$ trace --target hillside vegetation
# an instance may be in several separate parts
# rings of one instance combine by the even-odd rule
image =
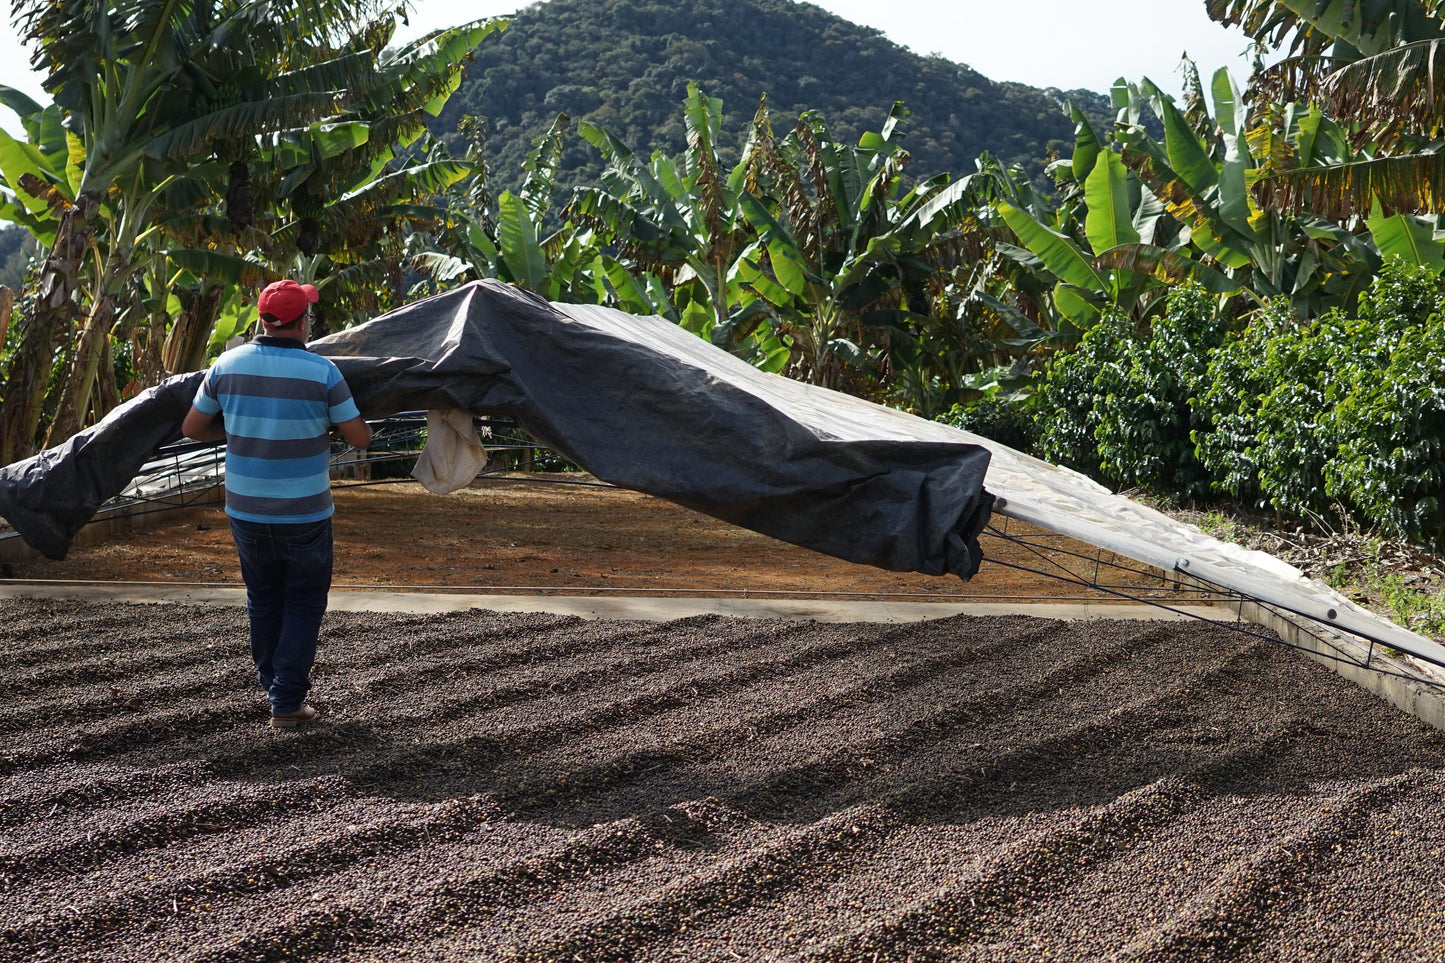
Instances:
[[[936,56],[920,56],[887,40],[879,31],[849,22],[810,4],[779,0],[551,0],[520,11],[505,34],[479,48],[462,84],[430,129],[457,147],[457,122],[464,114],[487,118],[490,128],[487,152],[503,182],[517,181],[527,150],[561,112],[605,128],[639,151],[679,154],[687,143],[684,119],[678,108],[691,80],[724,103],[722,130],[738,140],[721,147],[735,159],[763,94],[779,119],[810,109],[822,113],[844,141],[882,126],[894,101],[903,101],[911,113],[907,129],[913,176],[972,172],[979,153],[987,152],[1039,175],[1049,155],[1072,150],[1074,124],[1059,109],[1066,99],[1107,126],[1108,102],[1104,95],[1087,91],[1060,92],[992,81],[967,66]],[[603,164],[597,152],[575,137],[565,149],[559,182],[595,180]]]
[[[8,286],[13,290],[18,290],[24,280],[28,254],[25,241],[30,237],[23,229],[0,225],[0,285]]]

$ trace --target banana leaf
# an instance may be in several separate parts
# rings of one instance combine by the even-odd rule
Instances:
[[[1178,283],[1185,280],[1195,281],[1212,294],[1223,295],[1234,295],[1243,289],[1243,285],[1214,269],[1191,259],[1181,252],[1141,243],[1122,245],[1104,252],[1095,258],[1095,266],[1102,270],[1114,270],[1141,273],[1169,283]]]
[[[614,234],[639,247],[657,246],[672,236],[635,206],[607,191],[596,188],[574,188],[567,210],[567,215],[579,217],[588,223],[595,222]]]
[[[238,334],[243,334],[260,318],[253,304],[244,303],[234,289],[223,303],[209,335],[207,349],[207,358],[211,359],[220,354],[227,341]]]
[[[540,294],[547,275],[547,265],[533,224],[524,203],[510,192],[503,192],[498,198],[498,240],[501,258],[514,282]]]
[[[561,162],[564,146],[564,135],[570,123],[570,117],[564,112],[557,115],[546,132],[537,138],[523,163],[525,175],[518,194],[525,203],[534,221],[542,221],[550,209],[555,186],[557,170]]]
[[[0,176],[13,193],[17,201],[33,216],[43,221],[55,217],[50,212],[50,206],[45,198],[35,196],[21,186],[21,179],[28,174],[53,187],[52,172],[44,157],[37,148],[30,144],[16,139],[0,128]]]
[[[676,231],[690,232],[690,227],[671,202],[672,197],[646,164],[642,163],[627,145],[603,128],[586,121],[579,121],[577,127],[578,135],[598,149],[608,161],[611,169],[603,174],[604,183],[617,195],[626,195],[636,188],[644,197],[654,202],[649,210],[666,228]]]
[[[999,203],[999,213],[1028,250],[1040,258],[1049,271],[1065,282],[1085,289],[1101,291],[1107,286],[1082,251],[1068,238],[1044,226],[1027,213],[1006,203]]]
[[[778,282],[793,296],[801,298],[805,296],[810,278],[806,267],[802,262],[800,256],[794,247],[780,238],[774,238],[766,246],[770,266]]]
[[[1029,349],[1054,338],[1054,334],[1041,327],[1033,320],[1013,306],[984,291],[977,291],[969,298],[983,305],[997,320],[1011,328],[1018,337],[1000,340],[1002,344]]]
[[[340,200],[346,201],[384,192],[398,185],[406,185],[410,194],[435,194],[464,179],[475,171],[475,166],[471,162],[448,158],[440,160],[420,163],[387,174],[365,183],[359,188],[344,195]]]
[[[689,156],[694,157],[699,153],[715,154],[717,133],[721,127],[723,101],[719,98],[707,97],[695,81],[688,84],[684,107],[684,112],[689,143]]]
[[[938,189],[925,195],[920,191],[920,201],[900,225],[900,230],[907,234],[918,231],[935,233],[958,223],[977,206],[972,177],[966,177],[950,183],[941,184]],[[941,175],[940,180],[947,175]]]
[[[1098,319],[1099,312],[1090,295],[1094,293],[1078,286],[1062,283],[1055,287],[1053,294],[1054,303],[1060,314],[1080,328],[1087,329]]]
[[[52,218],[42,220],[23,207],[4,199],[4,195],[0,195],[0,221],[6,221],[25,229],[29,233],[44,247],[54,246],[59,220]]]
[[[266,262],[251,256],[232,254],[210,249],[171,249],[164,252],[168,259],[177,267],[185,270],[196,276],[238,285],[258,286],[269,271]]]
[[[1092,172],[1098,157],[1105,149],[1086,116],[1071,102],[1068,106],[1068,112],[1075,125],[1075,146],[1072,158],[1072,169],[1075,181],[1083,184]]]
[[[1152,100],[1165,128],[1165,148],[1170,168],[1180,176],[1194,194],[1201,195],[1218,183],[1218,171],[1206,148],[1181,111],[1155,87],[1146,81],[1144,87],[1154,95]]]
[[[426,251],[417,254],[408,259],[408,266],[431,277],[437,284],[445,285],[475,271],[475,267],[467,260],[438,252]]]
[[[1159,222],[1167,210],[1163,202],[1148,188],[1140,184],[1140,199],[1134,210],[1132,222],[1141,242],[1149,244],[1155,243],[1155,235]]]
[[[7,107],[16,113],[28,130],[28,122],[43,110],[40,104],[22,91],[7,85],[0,84],[0,105]]]
[[[1087,205],[1085,231],[1093,251],[1099,252],[1139,241],[1141,236],[1134,227],[1130,208],[1128,186],[1129,172],[1118,155],[1112,151],[1105,151],[1097,157],[1092,170],[1085,182],[1085,194]]]
[[[1246,136],[1246,121],[1239,93],[1226,68],[1220,68],[1213,77],[1212,90],[1218,123],[1225,149],[1225,157],[1219,173],[1219,212],[1225,222],[1246,237],[1255,231],[1250,221],[1254,213],[1246,183],[1246,171],[1254,166],[1248,151]]]
[[[818,206],[829,210],[841,230],[850,237],[854,234],[858,221],[858,204],[864,188],[864,174],[852,164],[845,161],[845,155],[840,153],[830,130],[820,112],[809,110],[800,115],[799,124],[812,134],[812,141],[804,151],[808,166],[821,172],[822,183],[819,188]]]
[[[1366,221],[1382,257],[1398,257],[1413,265],[1427,268],[1437,274],[1445,270],[1445,241],[1435,239],[1433,227],[1419,218],[1401,213],[1386,217],[1376,201],[1372,216]]]
[[[795,295],[762,269],[760,265],[745,255],[739,259],[737,266],[738,277],[746,287],[767,303],[780,307],[787,307],[793,304]]]
[[[356,141],[353,126],[365,130],[365,125],[347,124],[320,124],[320,119],[334,110],[336,99],[333,91],[299,93],[267,100],[246,102],[202,115],[191,121],[168,128],[143,144],[144,155],[156,159],[187,158],[207,151],[217,140],[252,137],[261,132],[304,131],[322,149],[334,148],[331,153],[340,153],[341,141],[364,142],[366,138]],[[107,169],[119,168],[118,162]]]

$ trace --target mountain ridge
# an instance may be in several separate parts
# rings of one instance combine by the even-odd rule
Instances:
[[[936,55],[922,56],[896,44],[875,29],[854,24],[809,3],[775,0],[547,0],[517,12],[508,30],[479,48],[464,80],[431,128],[459,154],[464,145],[456,127],[464,114],[487,118],[487,158],[501,184],[521,179],[521,164],[534,139],[546,132],[559,112],[604,127],[640,154],[680,154],[686,142],[682,103],[689,80],[723,102],[723,153],[735,157],[741,149],[761,96],[766,93],[776,131],[783,134],[805,108],[820,112],[839,139],[856,139],[863,131],[879,129],[896,100],[911,111],[904,129],[916,178],[947,171],[958,177],[974,171],[974,160],[985,151],[1040,178],[1049,155],[1072,152],[1073,125],[1061,108],[1067,99],[1098,123],[1106,123],[1111,113],[1106,95],[1089,91],[1040,90],[1022,84],[993,81],[967,66]],[[589,145],[572,135],[563,154],[561,183],[596,179],[602,160]]]

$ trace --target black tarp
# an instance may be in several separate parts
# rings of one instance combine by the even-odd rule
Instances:
[[[513,417],[534,437],[606,482],[659,496],[758,532],[838,557],[891,570],[972,576],[981,558],[977,536],[988,519],[993,498],[982,488],[990,454],[951,429],[842,394],[761,372],[662,319],[637,317],[606,309],[557,305],[498,282],[476,282],[312,343],[312,349],[335,360],[368,419],[419,409],[449,408]],[[76,533],[104,502],[120,493],[159,446],[175,440],[202,374],[192,373],[170,379],[117,409],[103,421],[53,449],[0,469],[0,512],[29,544],[50,558],[64,558]]]

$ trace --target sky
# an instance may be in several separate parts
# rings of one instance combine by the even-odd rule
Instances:
[[[1236,29],[1227,29],[1209,20],[1203,0],[1111,0],[1107,3],[1085,3],[1073,0],[826,0],[815,4],[852,22],[879,29],[891,40],[920,54],[937,54],[968,65],[992,80],[1021,82],[1036,87],[1082,88],[1105,92],[1118,76],[1136,81],[1146,76],[1167,92],[1181,89],[1180,57],[1187,51],[1206,78],[1222,65],[1230,68],[1242,86],[1248,74],[1247,39]],[[451,26],[475,18],[512,13],[520,7],[516,0],[415,0],[411,26],[397,36],[403,40],[429,29]],[[28,55],[11,30],[0,26],[0,84],[15,87],[44,103],[39,77],[28,69]],[[15,114],[0,106],[0,125],[13,133],[19,129]]]

